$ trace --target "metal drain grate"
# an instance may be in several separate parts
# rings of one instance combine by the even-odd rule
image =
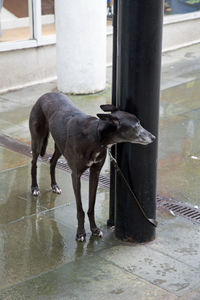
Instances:
[[[163,208],[171,212],[172,214],[182,216],[196,223],[200,224],[200,210],[197,208],[189,204],[181,202],[177,202],[172,199],[164,197],[163,197],[159,195],[157,197],[157,207],[159,208]],[[0,135],[0,146],[4,147],[13,151],[20,153],[29,157],[31,157],[31,149],[29,145],[20,142],[9,137]],[[101,174],[99,178],[99,187],[105,188],[108,189],[110,185],[110,181],[109,177],[106,176]],[[71,171],[67,163],[64,159],[59,159],[57,163],[57,167],[70,173],[71,173]],[[39,157],[39,160],[46,163],[49,163],[51,156],[51,155],[47,153],[44,157]],[[89,171],[87,170],[82,176],[83,179],[88,180],[89,176]]]
[[[109,188],[110,182],[109,177],[108,177],[104,175],[100,174],[99,178],[99,182],[98,186],[104,188]],[[71,170],[66,161],[67,160],[59,159],[57,163],[57,167],[70,173],[71,173]],[[83,173],[82,178],[88,180],[89,178],[89,171],[87,170]],[[48,161],[50,160],[50,156],[49,155]],[[43,161],[43,158],[42,159]]]
[[[157,206],[158,208],[161,207],[168,210],[169,211],[174,215],[177,215],[182,216],[196,223],[200,224],[200,209],[199,211],[198,207],[195,207],[190,204],[181,202],[174,201],[173,199],[169,199],[158,195],[157,198]]]
[[[31,158],[32,157],[31,150],[30,146],[21,142],[17,140],[15,140],[9,137],[0,135],[0,146],[4,147],[11,150],[27,156]],[[109,188],[110,182],[109,177],[108,177],[104,175],[100,174],[99,179],[99,185],[97,185],[101,188]],[[65,160],[61,158],[61,159],[58,160],[57,165],[58,168],[66,171],[71,174],[71,170],[68,164]],[[38,160],[43,162],[48,163],[50,162],[51,156],[48,152],[42,157],[39,156]],[[82,177],[83,179],[88,180],[89,176],[89,171],[87,170],[83,173]]]

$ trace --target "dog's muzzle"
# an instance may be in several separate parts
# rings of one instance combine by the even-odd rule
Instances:
[[[138,143],[145,145],[152,143],[156,138],[156,137],[141,126],[138,133]]]

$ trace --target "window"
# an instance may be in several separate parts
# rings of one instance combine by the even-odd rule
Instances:
[[[0,0],[0,51],[4,51],[23,48],[36,47],[41,45],[52,44],[56,43],[55,30],[55,23],[54,4],[54,0]]]
[[[165,0],[164,5],[164,9],[165,15],[178,14],[182,14],[189,13],[193,12],[200,11],[200,0]]]
[[[19,1],[15,0],[0,0],[0,5],[1,15],[0,19],[1,27],[0,42],[16,41],[23,40],[27,40],[32,38],[32,1],[26,0],[20,0],[20,4],[19,6]]]
[[[9,50],[41,46],[42,45],[53,44],[56,42],[55,27],[55,21],[54,4],[55,0],[0,0],[0,51],[5,51]],[[171,22],[180,22],[183,20],[200,19],[200,0],[165,0],[165,6],[164,4],[165,15],[164,24],[167,24]],[[107,13],[108,19],[107,21],[110,32],[112,31],[112,20],[114,0],[105,0],[107,3]],[[175,15],[169,17],[167,15]]]
[[[42,6],[42,36],[46,36],[50,35],[55,34],[55,22],[54,5],[54,0],[42,0],[41,4]]]
[[[165,15],[178,14],[182,14],[189,13],[193,12],[200,11],[200,0],[164,0],[164,11]],[[113,11],[113,6],[114,0],[107,0],[107,15],[108,21],[111,17],[112,19]]]

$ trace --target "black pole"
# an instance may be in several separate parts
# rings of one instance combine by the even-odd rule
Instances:
[[[161,51],[163,12],[163,0],[153,0],[149,1],[135,0],[118,0],[118,41],[117,76],[117,103],[120,109],[133,113],[140,119],[142,126],[158,137],[159,106],[160,86]],[[117,158],[119,165],[149,219],[155,219],[156,215],[156,186],[157,164],[157,141],[147,146],[137,145],[126,143],[117,145]],[[155,227],[146,221],[118,177],[116,191],[116,217],[115,221],[116,229],[116,236],[123,240],[142,242],[153,240],[155,237]]]
[[[112,69],[112,104],[116,106],[116,83],[117,77],[116,79],[117,73],[117,23],[117,14],[118,0],[114,0],[113,19],[113,48]],[[110,192],[109,213],[109,218],[107,222],[108,227],[109,226],[114,226],[115,222],[115,204],[116,184],[116,172],[114,168],[111,163],[110,168]],[[111,150],[113,156],[115,157],[116,155],[116,146],[113,146]]]

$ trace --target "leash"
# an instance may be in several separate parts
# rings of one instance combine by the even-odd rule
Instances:
[[[146,214],[140,204],[137,198],[131,188],[118,165],[117,161],[116,160],[112,155],[111,150],[105,146],[102,145],[101,147],[106,148],[104,149],[108,150],[108,155],[109,153],[111,163],[117,172],[117,174],[119,174],[123,182],[129,193],[131,197],[136,203],[143,216],[149,223],[155,227],[157,227],[158,223],[155,219],[152,219],[148,218]],[[96,133],[97,139],[99,142],[100,144],[99,128],[99,123],[98,121],[96,129]]]
[[[123,182],[129,193],[131,197],[136,203],[141,212],[144,217],[149,223],[155,227],[157,227],[158,222],[154,219],[151,219],[146,216],[146,214],[140,204],[137,198],[131,188],[118,165],[118,164],[115,158],[113,157],[110,149],[108,149],[109,157],[110,155],[110,160],[113,166],[117,172],[117,174],[119,174]]]

